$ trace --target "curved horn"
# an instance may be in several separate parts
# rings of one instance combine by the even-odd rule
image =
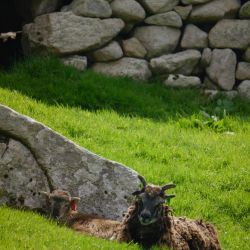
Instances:
[[[177,186],[174,184],[167,184],[165,185],[161,188],[163,193],[165,191],[168,189],[174,188]]]
[[[139,180],[140,180],[143,185],[144,188],[147,184],[147,183],[144,177],[140,175],[138,175]]]

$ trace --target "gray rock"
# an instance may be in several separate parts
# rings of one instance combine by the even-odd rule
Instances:
[[[165,55],[155,58],[151,59],[150,64],[151,67],[154,73],[167,74],[177,74],[190,75],[193,71],[196,65],[198,64],[201,57],[201,53],[199,51],[195,50],[187,50],[173,54]]]
[[[146,18],[144,22],[148,24],[158,25],[165,26],[177,27],[178,28],[182,26],[182,20],[180,16],[174,11],[169,11],[171,12],[162,13],[151,16],[147,18]]]
[[[236,75],[236,79],[241,80],[250,80],[250,63],[246,62],[239,62],[237,66]]]
[[[143,8],[137,1],[133,0],[113,0],[111,4],[111,7],[113,12],[113,16],[123,19],[126,22],[136,22],[141,21],[145,18],[146,14],[144,9]]]
[[[211,22],[215,22],[221,19],[226,18],[234,18],[236,15],[240,7],[240,0],[216,0],[200,5],[194,6],[190,16],[189,21],[196,23],[203,22],[207,23]]]
[[[218,85],[221,89],[226,90],[231,90],[233,87],[235,83],[235,76],[236,60],[236,56],[234,52],[230,49],[214,49],[212,52],[212,57],[210,65],[206,69],[207,74],[210,79]]]
[[[143,45],[141,43],[137,38],[132,37],[132,38],[125,40],[122,41],[122,45],[124,53],[127,57],[144,58],[146,56],[147,52]]]
[[[111,40],[121,31],[124,26],[124,22],[120,19],[104,19],[104,20],[93,18],[86,18],[77,16],[70,12],[59,12],[40,16],[35,19],[33,23],[25,25],[23,28],[22,44],[25,55],[34,53],[40,55],[49,54],[60,55],[77,54],[99,48]]]
[[[123,56],[123,52],[118,42],[114,41],[113,41],[104,47],[95,51],[92,53],[91,54],[92,59],[97,62],[104,62],[113,61],[118,59],[122,57]]]
[[[205,67],[209,66],[210,62],[211,62],[212,54],[212,50],[209,48],[204,48],[202,52],[201,59],[200,61],[201,67],[205,68]]]
[[[240,96],[250,101],[250,80],[246,80],[242,82],[241,83],[238,87],[238,91]]]
[[[11,186],[16,187],[13,191],[20,189],[27,199],[27,205],[33,205],[31,189],[36,192],[40,189],[50,191],[54,188],[60,188],[68,190],[74,196],[78,196],[82,198],[79,204],[79,210],[86,213],[95,213],[109,218],[118,219],[122,219],[122,213],[127,210],[131,197],[131,193],[138,188],[138,182],[136,172],[120,164],[101,157],[79,146],[45,126],[2,105],[0,105],[0,131],[19,142],[11,142],[10,147],[4,156],[0,160],[0,183],[1,188],[6,184],[5,190],[12,190]],[[13,168],[11,171],[10,164],[13,160]],[[8,179],[9,183],[7,185],[4,179]],[[9,174],[8,178],[4,174]]]
[[[174,7],[174,10],[179,14],[182,19],[182,20],[186,20],[189,16],[192,10],[192,5],[187,5],[189,6],[178,6]]]
[[[182,3],[187,5],[190,4],[194,5],[197,4],[202,4],[213,1],[211,0],[181,0]]]
[[[210,30],[209,35],[209,41],[210,47],[215,48],[228,48],[245,49],[249,46],[250,40],[250,20],[221,20]]]
[[[170,74],[166,80],[165,79],[164,84],[165,86],[176,87],[201,87],[201,82],[199,78],[200,77],[190,76],[185,76],[180,74],[174,75]]]
[[[87,67],[87,57],[83,56],[75,55],[71,56],[69,56],[62,58],[62,61],[65,65],[72,66],[79,70],[84,71]]]
[[[204,48],[208,46],[208,34],[200,29],[196,26],[192,24],[188,24],[185,28],[183,37],[181,43],[181,47],[186,49],[193,48]]]
[[[211,90],[219,90],[219,87],[210,79],[206,76],[204,79],[204,82],[203,83],[206,89]]]
[[[231,100],[237,97],[238,95],[238,91],[233,90],[231,91],[223,91],[215,90],[205,89],[204,92],[205,95],[209,97],[209,99],[214,99],[218,97],[219,96],[223,96]]]
[[[151,72],[149,68],[148,63],[146,60],[133,58],[125,57],[117,61],[106,63],[98,63],[94,64],[93,69],[95,71],[102,74],[114,76],[129,77],[136,80],[140,80],[144,81],[148,80],[151,76]]]
[[[243,4],[239,12],[239,17],[242,19],[250,19],[250,1],[248,1],[244,4]]]
[[[177,4],[178,6],[179,0],[144,0],[140,0],[140,1],[144,7],[145,7],[147,11],[151,13],[151,14],[162,13],[172,10]]]
[[[58,9],[63,5],[63,0],[21,0],[23,1],[18,0],[14,0],[15,10],[22,18],[26,22],[30,22],[36,17],[41,15],[50,13],[54,12]]]
[[[71,11],[76,15],[86,17],[108,18],[112,15],[112,11],[110,5],[107,1],[103,0],[73,0],[73,1],[70,5],[66,6],[63,7],[61,11]]]
[[[147,57],[150,58],[161,55],[165,53],[170,53],[174,51],[177,46],[181,33],[179,29],[174,28],[170,27],[158,26],[142,26],[144,27],[139,27],[135,29],[134,35],[143,45],[146,48],[147,52]]]
[[[244,53],[242,58],[243,58],[244,61],[249,62],[250,62],[250,47],[248,47]]]

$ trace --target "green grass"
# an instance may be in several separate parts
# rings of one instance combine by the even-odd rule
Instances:
[[[202,218],[216,225],[223,248],[227,250],[249,250],[250,200],[249,179],[250,163],[250,104],[238,99],[230,101],[222,97],[213,101],[209,101],[197,90],[176,90],[164,88],[158,83],[140,83],[127,79],[103,77],[90,71],[81,73],[72,68],[63,66],[55,59],[30,59],[21,64],[17,64],[10,72],[0,72],[0,103],[4,104],[43,123],[88,149],[103,156],[129,166],[145,176],[148,181],[157,184],[162,184],[172,181],[177,184],[176,193],[177,197],[170,202],[175,215],[184,215],[191,218]],[[0,211],[0,221],[4,219],[2,213],[14,214],[20,221],[27,216],[36,222],[37,216],[22,214],[6,209]],[[58,230],[65,230],[65,235],[76,237],[65,229],[57,229],[54,225],[43,223],[40,230],[44,227],[58,235]],[[56,238],[47,236],[47,249],[54,249]],[[23,240],[20,246],[27,249],[32,249],[32,242]],[[103,249],[116,249],[116,244],[107,242]],[[91,249],[91,244],[95,244],[96,239],[88,238],[85,240]],[[12,235],[11,225],[4,233]],[[28,237],[28,233],[24,231],[19,237]],[[5,244],[15,244],[10,240],[4,240]],[[77,241],[74,249],[80,246]],[[84,241],[86,237],[81,237],[80,241]],[[224,133],[229,131],[234,133]]]

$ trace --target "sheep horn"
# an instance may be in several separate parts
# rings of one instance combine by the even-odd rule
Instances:
[[[143,185],[143,187],[146,187],[147,183],[144,177],[140,175],[138,175],[139,180],[140,180]]]
[[[177,186],[174,184],[167,184],[165,185],[161,188],[163,193],[165,191],[168,189],[174,188]]]

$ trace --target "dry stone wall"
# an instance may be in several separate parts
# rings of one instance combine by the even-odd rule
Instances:
[[[249,85],[250,59],[250,1],[229,0],[99,0],[73,0],[68,5],[60,7],[60,11],[49,13],[49,8],[44,1],[42,8],[48,13],[36,17],[31,23],[24,25],[22,43],[25,54],[53,54],[61,57],[70,64],[75,65],[80,63],[74,63],[74,59],[83,61],[85,66],[79,69],[92,68],[98,72],[115,76],[128,76],[135,79],[145,80],[158,75],[167,86],[179,87],[194,86],[216,91],[227,91],[238,90],[242,96],[246,97],[250,94],[242,94],[242,89],[250,89],[239,87],[244,80],[244,87]],[[53,1],[53,6],[62,5],[62,1]],[[32,13],[43,13],[34,9]],[[70,60],[64,58],[70,56]]]

